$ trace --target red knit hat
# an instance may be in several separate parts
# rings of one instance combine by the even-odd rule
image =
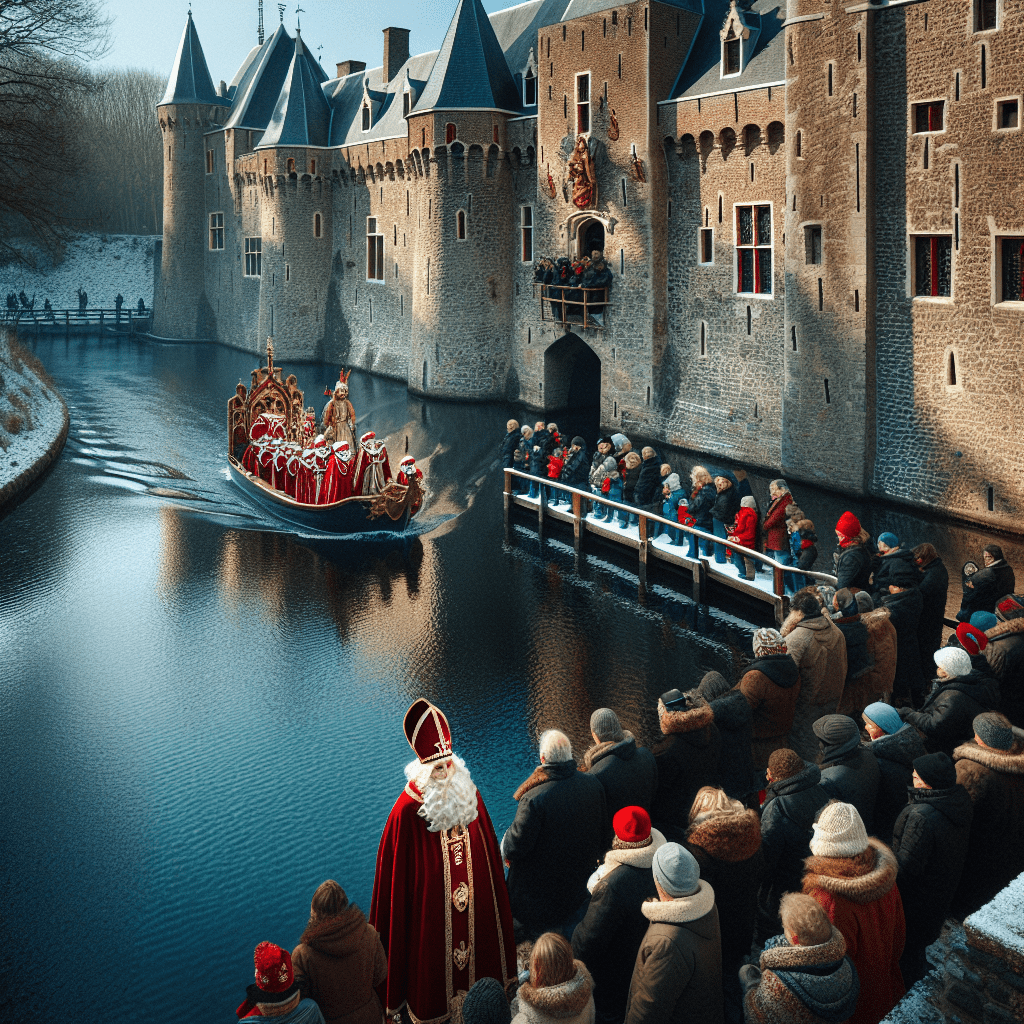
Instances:
[[[446,759],[452,756],[451,731],[444,713],[421,697],[411,705],[406,714],[403,724],[405,735],[421,764],[427,764]]]
[[[956,630],[956,636],[961,646],[969,655],[974,656],[984,651],[988,644],[988,638],[983,631],[968,623],[960,623]]]
[[[642,847],[651,844],[651,821],[648,812],[639,806],[628,806],[619,810],[613,817],[613,829],[618,843],[630,847]]]
[[[264,993],[281,993],[292,987],[294,980],[292,960],[288,951],[268,941],[263,941],[255,947],[254,956],[256,986]]]
[[[861,524],[858,518],[850,511],[846,511],[841,516],[836,525],[836,531],[841,537],[844,543],[848,544],[857,538],[861,531]]]

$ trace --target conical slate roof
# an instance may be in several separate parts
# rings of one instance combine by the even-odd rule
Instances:
[[[521,98],[491,23],[479,0],[460,0],[424,90],[415,107],[416,113],[434,109],[496,109],[517,112],[521,111]]]
[[[313,69],[313,63],[301,40],[301,34],[296,34],[294,55],[274,110],[258,148],[268,148],[276,146],[328,146],[331,109]]]
[[[177,53],[173,69],[164,94],[158,105],[189,103],[215,104],[223,102],[216,92],[190,11]]]
[[[262,131],[266,128],[275,110],[279,96],[294,57],[294,45],[283,24],[279,24],[273,34],[267,39],[253,58],[247,59],[248,65],[238,82],[233,98],[231,113],[226,123],[226,128],[244,128]]]

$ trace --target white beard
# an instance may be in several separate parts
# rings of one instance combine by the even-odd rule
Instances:
[[[423,802],[417,813],[427,821],[428,831],[435,832],[451,829],[457,826],[467,826],[478,817],[477,791],[463,759],[453,754],[451,758],[455,770],[447,779],[441,780],[432,777],[433,764],[421,764],[417,759],[405,767],[406,777],[417,786],[423,798]]]

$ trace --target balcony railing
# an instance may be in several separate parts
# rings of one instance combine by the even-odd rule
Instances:
[[[601,329],[606,328],[607,310],[611,304],[608,298],[609,289],[573,286],[547,285],[540,286],[541,319],[567,325],[583,326]]]

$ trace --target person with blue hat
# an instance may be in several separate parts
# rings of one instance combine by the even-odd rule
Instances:
[[[868,746],[875,755],[880,773],[874,816],[875,834],[884,842],[890,844],[896,820],[907,804],[907,793],[912,781],[913,763],[915,759],[926,754],[925,743],[920,733],[912,726],[904,723],[895,707],[882,702],[876,702],[867,706],[861,715],[870,740]]]
[[[871,587],[873,595],[881,596],[888,593],[888,585],[896,581],[890,578],[897,566],[901,568],[908,566],[914,570],[915,578],[919,578],[920,574],[911,549],[901,547],[900,540],[896,535],[890,532],[882,532],[877,539],[877,554],[872,560],[873,577]]]
[[[680,1024],[699,1020],[704,1024],[723,1024],[722,960],[719,918],[712,887],[701,879],[698,862],[686,848],[676,843],[664,843],[654,855],[652,867],[658,899],[642,904],[643,914],[650,922],[636,959],[624,1024]]]

